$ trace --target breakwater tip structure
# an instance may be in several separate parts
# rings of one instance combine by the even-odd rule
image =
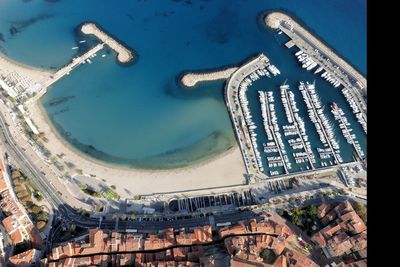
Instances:
[[[86,23],[84,23],[81,28],[81,32],[88,35],[94,35],[98,38],[104,43],[106,44],[117,53],[117,58],[120,63],[124,63],[125,64],[130,62],[134,59],[134,55],[133,52],[103,31],[94,23],[90,22]]]
[[[346,79],[348,84],[360,89],[361,93],[366,95],[367,87],[367,79],[353,67],[338,55],[330,48],[312,34],[305,28],[298,23],[295,19],[286,14],[279,12],[272,12],[265,16],[264,21],[267,26],[273,29],[280,30],[286,34],[292,40],[288,45],[288,49],[294,45],[306,52],[312,52],[319,53],[319,56],[323,56],[324,58],[325,65],[335,65],[330,72],[335,73],[337,68],[341,68],[346,73],[347,77]],[[327,66],[325,69],[329,69]]]
[[[278,29],[280,25],[281,20],[285,19],[287,20],[291,18],[282,13],[278,12],[274,12],[269,14],[265,17],[265,21],[266,25],[273,29]]]
[[[186,88],[190,88],[196,86],[197,83],[209,81],[222,80],[227,79],[239,68],[235,67],[230,67],[232,68],[223,69],[223,70],[207,72],[195,73],[187,73],[182,76],[181,81],[182,85],[186,87]]]

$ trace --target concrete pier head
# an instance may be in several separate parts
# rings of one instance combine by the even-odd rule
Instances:
[[[118,54],[117,57],[118,61],[122,63],[128,63],[134,59],[134,55],[133,52],[121,44],[116,40],[100,29],[96,24],[92,23],[86,23],[82,25],[81,29],[82,33],[86,34],[90,34],[94,35],[106,44]]]

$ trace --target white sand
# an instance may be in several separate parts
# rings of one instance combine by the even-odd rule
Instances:
[[[20,75],[24,77],[28,77],[33,80],[37,82],[43,81],[49,79],[52,72],[43,70],[22,64],[14,61],[3,54],[0,53],[0,74],[5,74],[10,73],[15,71],[16,72]]]
[[[170,192],[203,189],[242,184],[246,182],[244,177],[245,171],[244,166],[240,152],[237,146],[226,152],[202,163],[183,168],[167,170],[153,170],[155,171],[118,167],[102,163],[86,157],[76,151],[61,138],[58,135],[49,122],[46,115],[42,109],[38,100],[46,92],[43,90],[36,96],[26,103],[27,109],[31,118],[40,131],[44,133],[50,142],[45,143],[46,148],[50,150],[53,155],[64,153],[65,155],[61,162],[72,162],[76,167],[76,169],[82,169],[84,174],[96,176],[89,179],[105,179],[108,185],[115,185],[119,194],[124,198],[129,198],[136,194],[149,194],[163,192]],[[0,70],[8,70],[12,69],[23,75],[30,77],[38,81],[47,80],[52,73],[24,66],[1,57]],[[66,169],[72,176],[77,172]],[[57,189],[63,192],[66,189],[61,187]],[[36,163],[39,158],[35,158]]]
[[[242,158],[238,147],[236,146],[232,149],[203,163],[197,164],[189,167],[167,170],[142,170],[113,166],[86,157],[79,153],[59,137],[48,121],[46,116],[38,105],[40,105],[36,100],[28,105],[28,109],[35,123],[39,128],[41,132],[44,132],[49,141],[45,146],[51,151],[53,155],[57,154],[64,153],[63,161],[71,162],[75,165],[77,169],[82,169],[84,174],[89,175],[95,175],[95,179],[101,180],[105,179],[108,185],[115,185],[119,194],[124,198],[132,197],[137,194],[146,194],[170,192],[202,189],[216,187],[235,185],[245,183],[244,175],[245,170]]]

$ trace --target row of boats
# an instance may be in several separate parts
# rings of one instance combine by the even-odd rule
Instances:
[[[342,92],[350,106],[357,119],[357,120],[361,125],[366,135],[367,133],[367,123],[364,118],[363,115],[355,101],[353,97],[347,88],[343,88],[342,91]]]
[[[259,77],[254,71],[240,83],[238,93],[239,101],[242,111],[244,117],[244,121],[241,121],[242,127],[247,127],[250,135],[250,140],[251,144],[247,144],[249,150],[251,145],[255,154],[255,159],[251,159],[253,167],[258,169],[262,172],[264,172],[264,169],[257,143],[257,135],[255,132],[256,126],[252,119],[252,116],[250,112],[248,104],[249,104],[246,94],[248,87],[252,85],[252,81],[259,79]],[[248,165],[249,163],[249,157],[246,150],[244,150],[244,155]]]
[[[264,127],[268,140],[267,144],[263,144],[265,153],[278,153],[280,156],[267,156],[268,165],[270,168],[277,167],[283,167],[287,173],[291,168],[292,170],[292,165],[289,159],[283,142],[278,123],[275,109],[273,92],[271,91],[266,92],[262,91],[258,91],[262,114]],[[272,172],[270,171],[270,176],[276,175],[276,170]]]
[[[303,118],[298,114],[299,110],[296,103],[293,92],[289,90],[289,85],[285,84],[280,86],[281,98],[283,104],[285,108],[285,113],[287,118],[290,125],[283,126],[284,131],[290,130],[290,133],[294,133],[299,137],[287,140],[289,144],[294,151],[300,149],[304,152],[294,152],[293,154],[296,163],[304,163],[310,161],[311,167],[313,167],[313,163],[315,163],[315,156],[312,151],[311,144],[308,136],[306,132],[305,125]],[[305,168],[309,169],[309,165]]]
[[[307,82],[305,84],[301,80],[299,88],[307,107],[310,120],[314,123],[321,142],[324,146],[324,148],[330,148],[330,153],[326,155],[331,155],[335,158],[334,163],[337,164],[337,160],[341,164],[343,161],[340,154],[340,147],[338,142],[335,137],[332,125],[331,124],[325,114],[319,97],[315,89],[315,83],[311,83]]]
[[[352,133],[353,129],[352,130],[351,125],[348,121],[343,110],[335,103],[332,103],[331,107],[331,111],[334,116],[335,120],[339,122],[339,127],[341,130],[347,142],[353,146],[359,156],[360,157],[364,159],[365,155],[354,133]]]
[[[295,53],[295,55],[298,59],[301,64],[302,64],[302,68],[304,68],[308,70],[309,71],[313,69],[319,65],[308,55],[308,54],[301,50],[299,50],[299,51]],[[326,71],[321,74],[321,77],[328,81],[330,83],[335,87],[337,87],[341,85],[341,83],[335,79],[333,75],[330,72]],[[323,70],[323,66],[319,66],[314,72],[314,74],[317,74]]]

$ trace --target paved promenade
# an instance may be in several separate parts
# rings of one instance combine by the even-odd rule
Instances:
[[[240,148],[247,172],[250,175],[265,176],[265,174],[261,172],[257,165],[252,164],[251,160],[256,159],[256,153],[251,142],[250,133],[247,127],[244,123],[244,115],[239,100],[238,94],[241,82],[250,74],[258,69],[263,69],[269,64],[269,59],[264,54],[260,54],[258,57],[245,64],[233,73],[226,85],[225,90],[225,97],[228,109]]]

